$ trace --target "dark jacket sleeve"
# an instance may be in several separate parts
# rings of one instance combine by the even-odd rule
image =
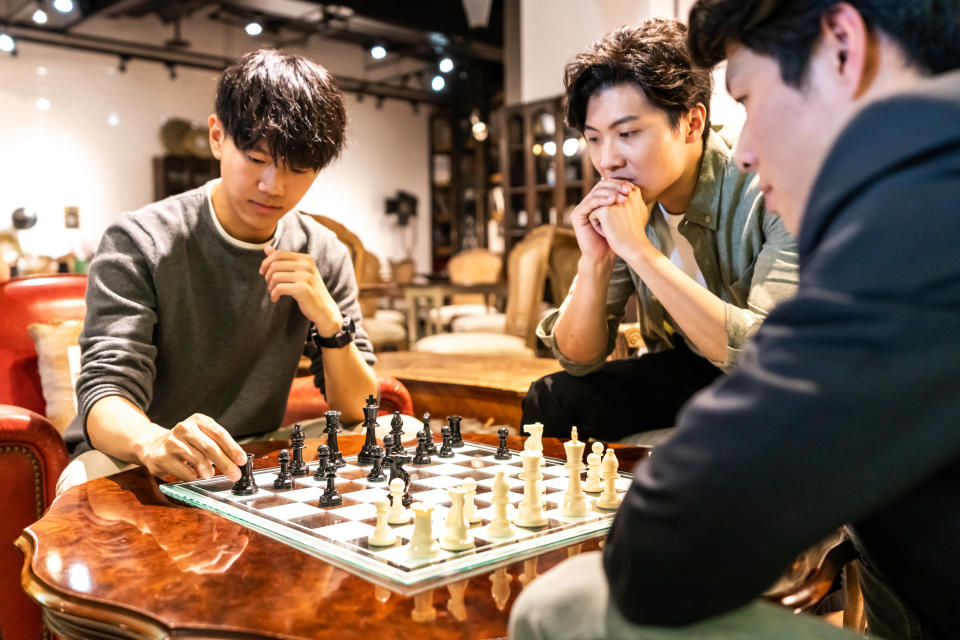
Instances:
[[[747,350],[739,368],[695,398],[679,416],[676,435],[636,469],[635,480],[619,511],[603,554],[615,606],[632,622],[647,624],[685,624],[743,606],[769,586],[795,555],[839,525],[875,515],[960,458],[960,430],[954,428],[960,415],[960,323],[960,204],[960,131],[957,108],[943,109],[922,100],[901,99],[868,109],[841,137],[820,175],[800,233],[801,281],[797,296],[774,309]],[[919,122],[918,131],[884,151],[875,144],[876,132],[904,122]]]

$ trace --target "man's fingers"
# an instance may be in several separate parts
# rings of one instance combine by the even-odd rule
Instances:
[[[202,414],[193,415],[198,430],[191,436],[195,441],[190,444],[198,449],[207,460],[203,461],[208,464],[212,462],[222,473],[235,480],[240,476],[239,465],[246,463],[246,454],[223,427],[211,418]]]

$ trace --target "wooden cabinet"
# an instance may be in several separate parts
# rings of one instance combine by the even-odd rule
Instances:
[[[507,252],[528,230],[544,224],[552,224],[570,227],[570,212],[590,190],[596,182],[596,174],[586,152],[584,140],[578,131],[565,126],[562,97],[521,105],[504,107],[500,115],[499,159],[504,191],[504,229]]]
[[[189,156],[166,155],[153,157],[154,195],[155,200],[160,200],[172,195],[178,194],[202,185],[212,179],[219,177],[219,161],[212,157],[204,158]]]

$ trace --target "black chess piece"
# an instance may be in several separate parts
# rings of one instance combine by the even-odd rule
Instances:
[[[381,457],[382,452],[377,443],[376,436],[376,429],[377,425],[376,418],[379,408],[373,395],[367,397],[367,403],[363,410],[365,416],[363,425],[366,430],[365,442],[357,457],[358,464],[363,465],[372,464]]]
[[[448,421],[451,431],[452,437],[451,446],[455,448],[463,448],[465,445],[460,432],[462,417],[455,415],[453,416],[448,416]]]
[[[336,467],[328,463],[326,471],[326,486],[324,491],[318,500],[318,506],[323,507],[340,506],[343,501],[341,496],[337,490],[335,485],[336,475]]]
[[[497,450],[495,453],[494,458],[498,460],[507,460],[511,458],[511,454],[507,446],[508,429],[505,427],[501,427],[498,429],[499,441],[499,445]]]
[[[403,453],[404,450],[402,442],[403,438],[403,420],[398,410],[394,414],[391,420],[391,430],[390,434],[393,439],[393,445],[391,449],[388,453]]]
[[[316,471],[313,476],[313,479],[317,481],[324,481],[326,477],[329,458],[329,449],[327,445],[322,444],[317,447],[317,458],[318,466]]]
[[[293,457],[289,469],[291,475],[297,477],[307,475],[310,473],[308,465],[303,462],[303,453],[305,437],[301,426],[298,422],[292,430],[290,442],[293,453]]]
[[[427,438],[426,443],[426,453],[430,455],[437,455],[437,449],[433,439],[433,435],[430,426],[430,412],[425,412],[422,419],[423,423],[423,430],[426,434]]]
[[[404,495],[402,501],[403,507],[409,507],[412,503],[412,497],[409,491],[410,478],[408,473],[402,466],[410,461],[410,457],[404,453],[391,455],[390,462],[390,483],[395,478],[400,477],[404,482]]]
[[[426,465],[431,463],[431,459],[428,452],[427,439],[427,432],[422,431],[417,434],[418,444],[412,463],[416,465]]]
[[[234,495],[252,495],[258,492],[259,489],[253,478],[253,454],[248,453],[246,462],[241,468],[241,477],[234,485],[231,490]]]
[[[284,449],[279,452],[278,457],[280,468],[279,473],[273,484],[274,488],[281,489],[289,489],[293,488],[293,478],[289,471],[289,462],[291,457],[289,450]]]
[[[337,468],[345,466],[346,463],[338,446],[338,434],[341,430],[340,423],[340,412],[335,410],[330,410],[325,412],[326,424],[324,431],[327,435],[327,444],[329,448],[329,458],[331,465]]]
[[[449,426],[442,426],[441,431],[442,441],[440,449],[437,456],[441,458],[451,458],[455,456],[451,446],[452,438],[451,430]]]
[[[385,434],[383,440],[384,456],[385,456],[384,460],[388,465],[391,458],[394,453],[394,439],[393,435],[389,434]]]
[[[383,451],[380,451],[377,457],[374,459],[372,468],[366,478],[370,483],[378,483],[383,482],[387,479],[383,471],[383,465],[384,455]]]

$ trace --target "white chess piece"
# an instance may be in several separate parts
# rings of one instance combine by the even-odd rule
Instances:
[[[377,513],[377,518],[374,531],[367,538],[368,543],[373,546],[391,546],[396,543],[396,537],[391,531],[387,522],[387,517],[389,506],[388,502],[384,497],[373,502]]]
[[[536,422],[528,425],[523,425],[522,430],[528,432],[529,436],[524,442],[524,450],[536,450],[542,455],[543,451],[542,438],[542,434],[545,426],[540,422]],[[541,456],[541,466],[545,466],[545,461]]]
[[[518,514],[514,521],[516,525],[523,527],[539,527],[545,525],[548,521],[544,514],[543,504],[540,492],[542,481],[542,472],[540,468],[540,463],[543,458],[542,454],[535,450],[525,450],[521,452],[522,466],[522,474],[524,481],[524,487],[523,498],[519,506]]]
[[[569,516],[586,516],[589,511],[581,483],[581,471],[585,468],[581,458],[586,444],[578,440],[577,428],[573,427],[571,431],[571,440],[564,443],[567,461],[565,466],[569,473],[568,485],[563,497],[559,510],[562,515]]]
[[[621,503],[621,499],[617,494],[615,487],[615,481],[619,477],[618,470],[619,463],[612,448],[608,448],[602,460],[602,471],[601,476],[604,483],[603,491],[601,495],[596,501],[596,506],[605,509],[617,509]]]
[[[394,478],[390,483],[390,493],[392,500],[387,520],[388,524],[408,524],[410,519],[409,514],[402,503],[405,486],[404,481],[400,478]]]
[[[504,538],[514,535],[515,531],[509,520],[507,513],[509,504],[509,500],[508,496],[509,488],[504,471],[498,471],[494,481],[492,502],[494,511],[494,515],[486,533],[492,537]]]
[[[592,446],[592,453],[587,456],[587,463],[588,471],[584,490],[589,493],[600,493],[603,487],[601,480],[600,473],[602,458],[604,447],[602,442],[594,442]]]
[[[434,505],[417,502],[411,506],[414,513],[414,528],[412,533],[408,550],[409,555],[414,558],[429,558],[439,552],[439,545],[433,537],[432,528],[432,513],[434,509]]]
[[[462,485],[464,492],[464,517],[468,525],[481,522],[482,518],[478,515],[476,506],[474,501],[477,487],[476,481],[472,478],[466,478]]]
[[[451,506],[445,522],[445,532],[440,541],[441,548],[451,551],[460,551],[475,547],[475,542],[472,536],[467,533],[467,527],[464,515],[464,489],[457,487],[452,487],[447,490],[451,501]]]

